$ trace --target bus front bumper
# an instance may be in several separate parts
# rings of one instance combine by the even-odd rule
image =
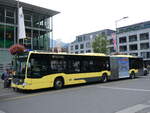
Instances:
[[[12,83],[11,86],[13,88],[15,88],[23,90],[32,90],[30,86],[31,85],[28,85],[24,83],[20,85],[19,83],[19,85],[14,83]]]

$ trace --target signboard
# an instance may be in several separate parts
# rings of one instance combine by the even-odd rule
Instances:
[[[128,58],[124,57],[120,57],[119,59],[118,57],[118,61],[119,73],[119,78],[124,78],[129,77],[129,71],[128,73],[129,69],[129,62]]]

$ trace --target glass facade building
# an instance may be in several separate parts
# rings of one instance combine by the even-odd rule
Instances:
[[[33,5],[22,2],[19,2],[19,6],[22,7],[23,7],[24,19],[25,25],[26,37],[23,42],[23,40],[18,40],[17,35],[18,37],[18,1],[14,0],[0,0],[0,68],[2,67],[1,64],[7,63],[5,62],[7,61],[3,62],[4,58],[4,56],[8,56],[7,58],[9,58],[8,52],[8,49],[11,45],[19,43],[24,45],[27,49],[38,50],[49,50],[50,44],[50,38],[52,38],[53,26],[53,16],[59,13],[59,12]]]

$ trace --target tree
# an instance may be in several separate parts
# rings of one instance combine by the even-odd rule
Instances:
[[[97,53],[102,53],[107,54],[108,52],[107,44],[108,44],[107,38],[106,35],[98,35],[92,43],[92,47],[94,52]]]

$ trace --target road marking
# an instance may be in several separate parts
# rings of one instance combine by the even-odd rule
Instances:
[[[5,112],[0,110],[0,113],[5,113]]]
[[[150,105],[140,104],[133,106],[119,111],[115,113],[135,113],[146,108],[150,107]]]
[[[112,89],[119,90],[124,90],[133,91],[146,92],[150,92],[150,90],[143,89],[139,89],[129,88],[115,87],[103,86],[97,86],[100,88]]]

